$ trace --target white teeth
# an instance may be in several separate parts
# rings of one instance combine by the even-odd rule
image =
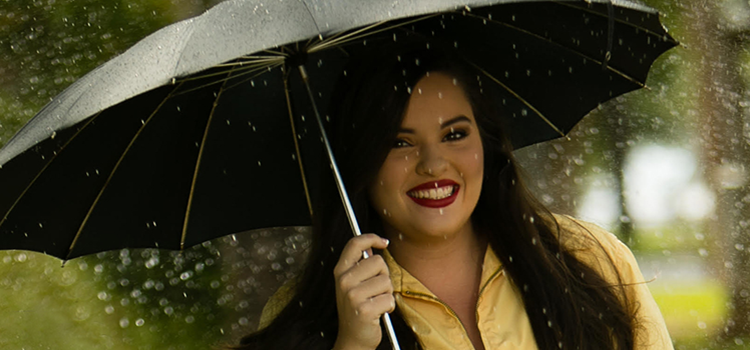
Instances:
[[[453,195],[455,189],[454,186],[447,186],[434,189],[413,191],[407,193],[410,197],[422,199],[440,200],[449,197]]]

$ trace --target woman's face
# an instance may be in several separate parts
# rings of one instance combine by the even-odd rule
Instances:
[[[413,89],[397,139],[378,173],[376,180],[368,188],[371,203],[383,220],[387,235],[403,234],[402,238],[418,241],[447,238],[471,229],[470,217],[479,199],[483,176],[483,148],[472,108],[461,87],[457,85],[452,77],[444,73],[434,73],[422,78]]]

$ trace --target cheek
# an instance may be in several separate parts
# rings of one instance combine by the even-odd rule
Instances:
[[[399,180],[404,174],[403,165],[393,161],[389,158],[381,167],[373,184],[369,185],[368,192],[371,204],[374,208],[380,212],[388,207],[388,203],[393,200],[394,195],[396,195],[399,190]]]

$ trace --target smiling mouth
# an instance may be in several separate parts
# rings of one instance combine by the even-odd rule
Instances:
[[[446,186],[435,188],[429,189],[408,191],[407,195],[412,198],[419,199],[439,200],[451,197],[458,188],[458,185],[452,185],[450,186]]]
[[[440,208],[445,207],[451,204],[456,200],[460,187],[457,183],[451,180],[443,179],[444,180],[433,181],[422,184],[413,188],[406,193],[408,197],[418,205],[431,208]]]

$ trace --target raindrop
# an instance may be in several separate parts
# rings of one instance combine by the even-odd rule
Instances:
[[[398,239],[402,241],[403,239],[404,238],[402,233],[399,233],[398,238]]]
[[[443,96],[442,92],[438,92],[438,96],[440,100],[441,98],[442,100]]]
[[[135,323],[137,327],[143,326],[145,322],[142,318],[138,318],[140,319],[137,319]]]
[[[129,321],[127,317],[124,317],[120,319],[119,324],[121,328],[127,328],[129,325]]]
[[[56,132],[57,131],[53,131],[50,137],[51,139],[55,139],[56,135],[57,135]]]
[[[440,208],[439,210],[439,214],[442,215],[443,215],[444,211],[443,212],[443,208]]]

